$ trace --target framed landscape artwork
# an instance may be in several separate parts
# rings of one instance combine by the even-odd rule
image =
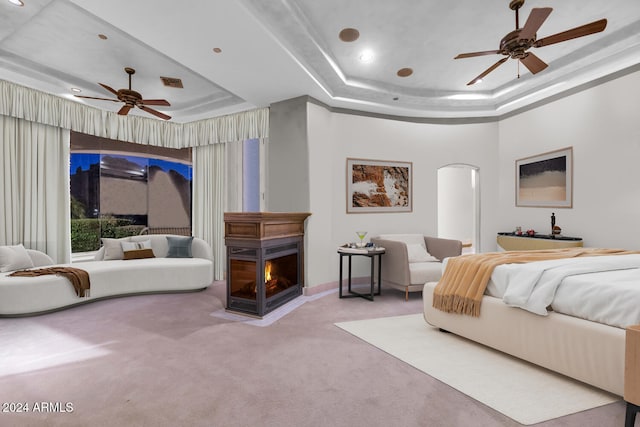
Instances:
[[[572,147],[545,153],[539,155],[516,160],[516,206],[527,207],[549,207],[572,208],[572,184],[573,168]]]
[[[412,212],[412,162],[385,161],[347,158],[347,213]]]

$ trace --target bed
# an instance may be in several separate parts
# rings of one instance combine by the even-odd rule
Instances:
[[[621,396],[624,392],[625,328],[640,323],[640,254],[621,255],[542,261],[520,264],[507,264],[495,266],[481,300],[479,317],[441,311],[433,307],[435,282],[426,284],[423,291],[424,317],[429,324],[536,364]]]

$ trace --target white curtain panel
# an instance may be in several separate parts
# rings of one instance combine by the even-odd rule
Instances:
[[[22,243],[25,247],[42,251],[46,253],[59,263],[69,263],[71,250],[70,233],[69,151],[70,131],[66,129],[0,115],[0,159],[2,182],[0,189],[0,200],[3,214],[0,220],[0,245],[12,245]]]
[[[243,141],[239,141],[232,143],[226,143],[225,146],[225,201],[224,208],[225,212],[239,212],[243,210]]]
[[[196,147],[193,150],[193,207],[192,211],[194,236],[201,238],[211,245],[214,257],[214,280],[223,280],[226,260],[226,250],[224,242],[224,220],[223,220],[225,196],[225,144],[219,144]]]

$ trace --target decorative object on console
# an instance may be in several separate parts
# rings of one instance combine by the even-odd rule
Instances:
[[[412,162],[406,162],[384,161],[347,158],[347,213],[398,212],[412,212]]]
[[[561,227],[557,226],[556,223],[555,213],[552,213],[551,220],[551,234],[554,236],[559,236],[561,233]]]
[[[572,208],[572,180],[573,172],[572,147],[545,153],[539,155],[516,160],[516,206],[523,207],[549,207]]]

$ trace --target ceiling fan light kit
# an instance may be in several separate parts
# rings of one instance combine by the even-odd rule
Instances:
[[[477,83],[503,63],[510,58],[519,60],[533,75],[545,69],[548,65],[528,49],[537,48],[585,36],[603,31],[606,27],[607,20],[603,19],[537,40],[536,33],[549,16],[553,9],[549,7],[539,8],[533,8],[524,26],[520,29],[519,16],[519,10],[524,4],[524,0],[512,0],[509,5],[510,9],[515,11],[515,29],[502,38],[499,45],[499,49],[495,50],[464,53],[458,55],[453,59],[458,59],[497,54],[505,56],[467,84],[472,85]]]
[[[117,97],[117,99],[109,98],[91,97],[87,96],[75,95],[76,97],[90,99],[103,100],[115,102],[123,102],[125,105],[121,107],[117,114],[122,115],[127,115],[132,108],[136,107],[146,112],[164,120],[169,120],[171,117],[154,109],[147,107],[148,105],[159,106],[170,106],[170,104],[167,100],[161,99],[143,99],[142,95],[139,92],[132,90],[132,75],[135,74],[135,70],[130,67],[125,67],[124,70],[129,76],[129,85],[128,89],[122,89],[116,90],[109,86],[102,83],[98,83],[103,88]]]

